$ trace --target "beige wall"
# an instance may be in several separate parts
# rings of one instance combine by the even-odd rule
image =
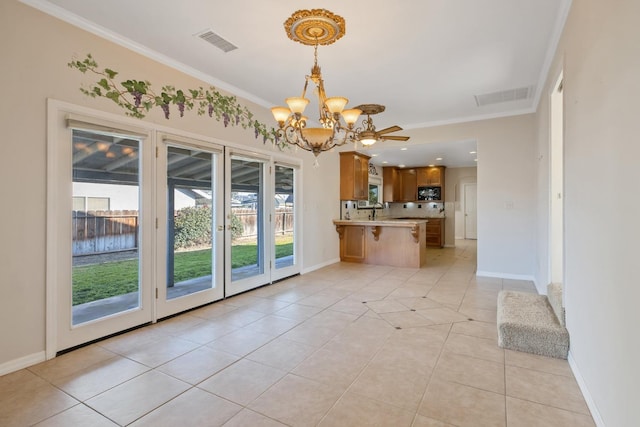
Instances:
[[[0,83],[4,100],[0,105],[0,123],[4,156],[0,156],[0,191],[2,203],[0,234],[3,243],[0,249],[0,367],[17,360],[29,361],[45,350],[45,279],[46,193],[46,100],[52,98],[124,116],[123,111],[109,100],[86,98],[78,89],[83,84],[93,82],[95,78],[66,67],[74,54],[83,59],[86,53],[92,53],[100,65],[115,68],[123,78],[147,79],[157,87],[167,84],[185,88],[209,85],[74,27],[13,0],[0,1]],[[336,153],[321,154],[319,168],[313,168],[313,155],[303,151],[289,154],[304,160],[302,181],[304,198],[301,202],[303,226],[303,269],[308,270],[338,259],[338,238],[330,219],[339,216],[339,166]],[[217,138],[221,141],[243,145],[250,149],[271,149],[254,138],[252,131],[239,128],[226,128],[214,120],[188,112],[183,119],[174,115],[168,122],[158,110],[145,120],[200,135]],[[272,120],[269,110],[245,102],[261,121],[271,124]]]
[[[640,335],[637,330],[640,323],[637,243],[640,236],[640,200],[638,196],[640,146],[638,139],[640,128],[638,101],[640,94],[640,26],[640,2],[633,0],[600,1],[596,0],[575,0],[572,5],[537,115],[538,153],[539,157],[537,185],[538,215],[538,279],[544,284],[548,278],[548,180],[549,112],[548,93],[560,70],[564,72],[564,182],[565,272],[564,281],[567,324],[571,338],[570,359],[598,423],[609,426],[640,425],[639,385]]]
[[[478,274],[492,276],[525,279],[533,279],[535,270],[535,228],[536,220],[535,191],[536,173],[535,152],[536,146],[534,113],[517,116],[405,131],[411,136],[411,140],[419,143],[473,140],[477,140],[478,162],[477,172],[478,194]],[[447,203],[446,244],[451,244],[453,227],[451,215],[452,207]],[[452,200],[450,182],[447,176],[447,201]]]
[[[447,168],[445,174],[445,182],[446,186],[444,195],[447,214],[445,222],[445,246],[455,246],[455,240],[459,235],[463,239],[464,225],[463,218],[464,212],[462,212],[464,195],[462,191],[462,185],[468,183],[477,183],[477,167],[462,167],[458,168]]]

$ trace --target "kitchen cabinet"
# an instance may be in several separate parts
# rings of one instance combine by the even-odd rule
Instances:
[[[411,202],[417,200],[417,192],[416,169],[400,169],[393,167],[383,167],[383,202]]]
[[[340,239],[340,261],[411,268],[419,268],[426,263],[427,246],[425,242],[427,219],[401,220],[387,219],[383,220],[333,220]]]
[[[444,247],[444,218],[429,218],[426,227],[426,246],[433,247]]]
[[[440,187],[440,199],[428,200],[431,201],[441,201],[444,196],[444,166],[437,166],[433,167],[424,167],[401,169],[394,167],[383,167],[383,192],[384,202],[412,202],[418,200],[418,188],[427,186]]]
[[[399,172],[401,184],[401,195],[400,202],[411,202],[417,200],[417,178],[415,169],[400,169]]]
[[[445,174],[444,172],[445,166],[434,166],[432,167],[425,167],[417,168],[417,186],[437,186],[444,187],[444,178]]]
[[[400,180],[399,176],[398,169],[394,167],[383,167],[383,202],[394,202],[399,201],[400,197],[401,189]]]
[[[369,171],[368,166],[370,157],[356,152],[340,152],[340,200],[368,200],[369,196],[368,179],[368,175]]]
[[[346,226],[348,227],[343,227],[342,234],[340,241],[340,260],[347,262],[357,262],[361,263],[365,261],[366,256],[365,249],[365,226]]]

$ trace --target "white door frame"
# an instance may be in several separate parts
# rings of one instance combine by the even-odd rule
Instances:
[[[477,183],[475,182],[462,183],[462,205],[464,230],[463,235],[464,239],[477,239]],[[467,190],[470,186],[474,186],[476,188],[475,192],[476,196],[476,222],[475,220],[476,228],[475,237],[468,237],[467,222],[467,204],[466,202]]]
[[[271,282],[285,278],[300,273],[301,234],[300,232],[302,219],[300,213],[300,193],[299,186],[301,185],[300,174],[300,170],[299,166],[286,162],[281,162],[276,160],[272,166],[280,165],[293,169],[293,194],[294,204],[293,208],[294,232],[294,242],[293,265],[281,268],[276,268],[275,231],[275,221],[272,221],[271,230],[271,234],[273,236],[273,248],[271,258]],[[273,201],[275,194],[275,172],[271,174],[271,188],[273,189],[271,198]],[[272,204],[272,217],[275,217],[275,203]]]
[[[273,238],[272,227],[270,219],[272,215],[273,195],[270,176],[271,157],[257,155],[253,152],[226,147],[225,152],[225,261],[225,297],[234,295],[271,283],[271,272],[270,263],[272,258],[273,244]],[[258,203],[262,205],[261,211],[262,215],[258,219],[263,225],[257,229],[262,231],[262,235],[257,237],[258,241],[262,246],[262,272],[252,276],[234,281],[232,281],[231,252],[232,239],[231,224],[231,183],[232,179],[231,168],[232,159],[239,159],[258,162],[263,164],[261,180],[262,181],[261,198]],[[257,252],[260,253],[260,247]]]
[[[549,171],[549,219],[548,254],[549,258],[548,267],[549,283],[562,283],[564,279],[564,186],[563,171],[564,161],[563,157],[564,143],[563,92],[562,88],[563,80],[563,71],[561,70],[549,94]]]
[[[125,120],[109,121],[110,115],[48,99],[47,145],[48,149],[47,164],[47,198],[46,309],[46,332],[45,355],[47,359],[54,357],[58,351],[69,348],[152,321],[155,309],[152,298],[153,268],[153,178],[153,158],[150,154],[154,141],[154,133],[140,123]],[[71,259],[72,249],[71,245],[72,177],[72,126],[90,130],[131,135],[141,140],[141,151],[140,185],[142,197],[140,201],[139,276],[139,307],[89,322],[73,326],[72,317],[70,291],[72,272]]]
[[[128,130],[144,136],[144,148],[149,155],[144,155],[141,171],[145,197],[140,206],[146,214],[141,232],[141,247],[144,252],[141,258],[140,271],[143,278],[140,310],[134,310],[143,316],[132,324],[123,324],[101,336],[121,332],[134,326],[157,321],[158,317],[154,286],[159,265],[156,246],[155,217],[164,210],[156,213],[158,192],[153,177],[157,177],[155,156],[149,154],[161,143],[157,140],[160,132],[165,133],[189,135],[199,141],[215,141],[211,138],[201,137],[137,119],[100,111],[52,99],[47,99],[47,179],[46,258],[45,359],[55,358],[57,352],[67,344],[58,340],[58,329],[61,323],[58,302],[62,281],[71,277],[71,264],[68,256],[71,252],[71,243],[67,241],[68,249],[64,248],[65,230],[70,229],[71,195],[70,182],[71,178],[70,131],[67,127],[67,117],[71,115],[83,117],[87,124],[95,123],[98,128]],[[296,229],[294,246],[296,257],[295,268],[286,271],[291,274],[300,273],[302,264],[302,218],[300,214],[302,207],[302,162],[297,158],[280,153],[269,153],[258,148],[254,151],[243,151],[242,145],[219,141],[219,145],[238,153],[244,152],[249,157],[259,157],[271,165],[275,159],[295,166],[298,178],[296,185]],[[266,243],[269,253],[273,251],[273,228],[265,221],[267,231]],[[272,213],[273,191],[266,196],[265,213]],[[206,142],[206,146],[214,146],[213,142]],[[225,276],[225,286],[231,282]],[[269,283],[275,279],[269,278],[264,284]],[[225,271],[231,271],[225,265]]]
[[[159,319],[224,298],[224,211],[222,207],[224,202],[224,175],[223,171],[224,159],[224,147],[199,140],[168,134],[162,134],[157,141],[157,154],[156,190],[157,194],[156,215],[158,219],[158,225],[156,231],[156,303],[157,319]],[[167,196],[169,191],[167,187],[167,154],[169,146],[193,149],[212,154],[214,159],[212,180],[212,213],[213,217],[212,230],[213,243],[212,252],[213,257],[212,264],[212,288],[167,300],[167,263],[168,231],[166,225],[168,221]]]

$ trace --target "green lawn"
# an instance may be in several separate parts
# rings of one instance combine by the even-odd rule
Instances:
[[[137,289],[138,275],[138,259],[83,266],[73,267],[73,305],[80,304],[132,292]],[[194,251],[181,252],[175,253],[174,270],[175,283],[211,274],[212,265],[211,258],[211,249]],[[249,244],[234,245],[232,247],[232,269],[257,263],[257,246]],[[293,246],[292,237],[278,240],[276,247],[276,258],[293,255]]]

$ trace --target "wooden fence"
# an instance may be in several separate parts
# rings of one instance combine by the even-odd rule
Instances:
[[[120,251],[136,249],[138,241],[138,210],[122,210],[120,211],[73,211],[72,221],[73,255],[81,255]],[[239,237],[253,237],[257,235],[257,211],[253,209],[235,209],[231,210],[238,218],[243,226],[243,234]],[[276,234],[285,234],[293,232],[294,220],[292,208],[277,208],[273,219]]]
[[[123,210],[121,211],[73,211],[72,222],[73,255],[82,255],[136,249],[138,240],[138,210]]]
[[[257,234],[257,212],[255,209],[237,208],[233,208],[232,213],[239,219],[243,226],[243,233],[240,237],[255,237]],[[294,222],[293,208],[288,207],[286,208],[278,208],[275,212],[274,225],[276,234],[285,234],[293,232]]]

